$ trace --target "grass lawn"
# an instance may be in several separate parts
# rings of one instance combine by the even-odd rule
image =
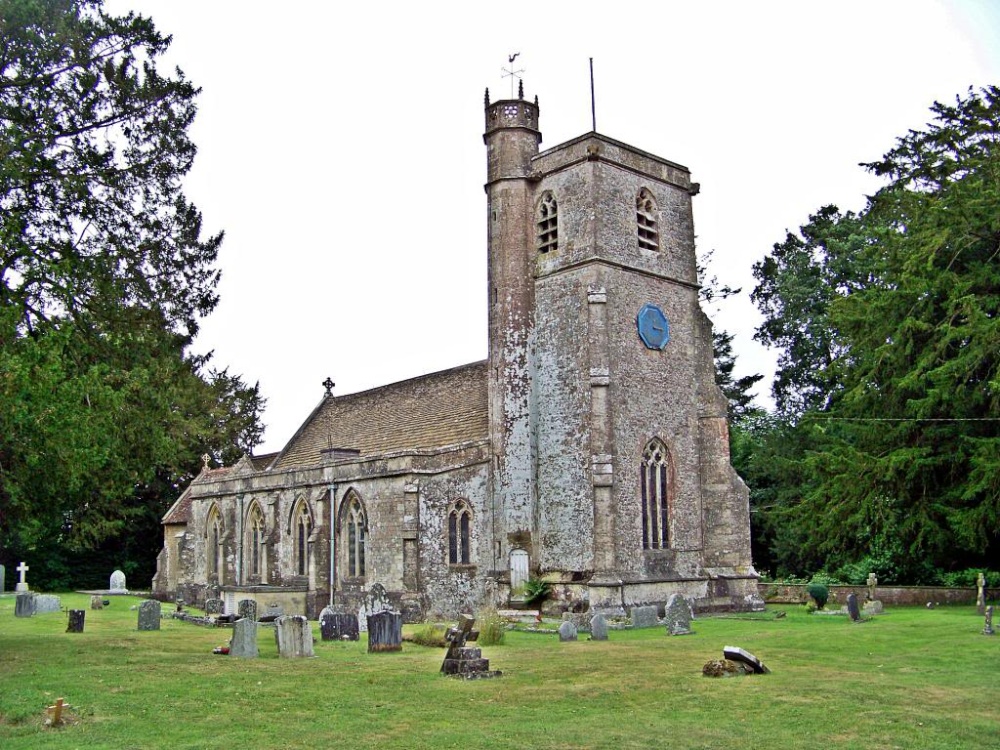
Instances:
[[[67,633],[64,612],[15,619],[13,595],[0,597],[0,748],[453,748],[939,748],[1000,748],[1000,708],[996,697],[1000,667],[1000,638],[982,636],[983,620],[972,607],[898,608],[868,622],[852,625],[845,617],[813,616],[791,604],[782,619],[699,618],[691,636],[668,637],[664,628],[611,632],[608,642],[560,643],[554,635],[509,632],[504,645],[483,649],[501,679],[465,682],[438,675],[444,650],[405,644],[402,653],[368,655],[364,639],[358,643],[321,642],[314,622],[316,659],[279,660],[271,633],[261,629],[257,661],[212,655],[212,648],[228,643],[229,632],[165,619],[159,632],[137,632],[136,598],[115,596],[109,609],[91,612],[87,595],[63,594],[63,607],[87,609],[85,633]],[[773,672],[769,675],[711,680],[700,675],[703,663],[721,656],[724,645],[739,646],[757,655]],[[60,696],[72,706],[72,722],[58,729],[44,726],[45,709]]]

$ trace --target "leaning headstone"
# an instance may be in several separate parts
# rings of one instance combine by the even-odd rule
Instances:
[[[22,592],[17,594],[15,601],[15,617],[30,617],[34,615],[36,610],[36,594],[33,592]]]
[[[159,601],[155,600],[145,600],[139,604],[138,615],[138,630],[143,631],[152,631],[160,629],[161,611],[161,605]]]
[[[84,632],[85,618],[86,610],[68,610],[68,624],[66,632],[80,633]]]
[[[237,614],[240,619],[247,619],[257,622],[257,601],[250,599],[243,599],[238,602],[237,609]]]
[[[570,641],[576,641],[578,638],[578,631],[576,625],[571,621],[563,621],[559,628],[559,640],[563,642]]]
[[[603,641],[608,639],[608,628],[607,621],[603,614],[598,613],[591,618],[590,623],[591,640],[598,641]]]
[[[256,658],[260,655],[257,642],[258,626],[255,621],[248,619],[238,619],[233,626],[233,634],[231,638],[229,655],[244,658]]]
[[[275,636],[279,657],[287,658],[314,657],[312,631],[306,616],[298,615],[286,616],[282,615],[275,619]]]
[[[125,574],[120,570],[116,570],[110,575],[109,588],[110,592],[119,592],[123,593],[127,591]]]
[[[15,592],[25,592],[29,591],[29,587],[26,581],[26,572],[31,569],[22,560],[19,565],[15,569],[19,575],[19,581],[15,587]]]
[[[59,597],[55,595],[43,594],[36,595],[35,614],[57,612],[61,611],[61,601]]]
[[[847,610],[852,622],[859,622],[861,619],[857,596],[853,591],[847,595]]]
[[[985,625],[983,631],[983,635],[994,635],[995,633],[993,626],[993,607],[992,605],[985,608],[984,615],[985,613]]]
[[[368,652],[402,651],[402,613],[385,610],[367,617],[368,639]]]
[[[985,590],[986,584],[985,575],[980,571],[977,577],[977,613],[981,615],[985,615],[986,601],[986,595]]]
[[[103,595],[92,595],[90,602],[90,610],[103,610]]]
[[[223,613],[224,604],[223,600],[218,598],[207,598],[205,604],[205,611],[206,615],[215,615]]]
[[[669,635],[679,635],[692,634],[693,632],[690,627],[690,622],[692,618],[692,611],[691,606],[683,595],[677,594],[672,594],[669,598],[665,610],[665,617],[667,630]]]
[[[745,664],[752,668],[754,673],[763,674],[771,672],[757,657],[739,647],[725,646],[723,650],[723,657],[728,660]]]
[[[647,628],[656,627],[658,623],[657,608],[654,604],[649,606],[643,606],[633,607],[631,614],[632,624],[633,628]]]
[[[448,644],[448,649],[440,670],[444,675],[468,679],[490,678],[501,676],[501,672],[497,670],[493,671],[489,670],[489,660],[482,658],[481,649],[467,646],[467,642],[475,642],[478,638],[479,632],[473,628],[475,621],[471,615],[461,614],[457,626],[448,629],[445,635],[445,639]]]

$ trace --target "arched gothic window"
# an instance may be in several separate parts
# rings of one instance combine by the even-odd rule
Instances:
[[[206,550],[207,572],[209,582],[222,583],[224,561],[223,544],[224,529],[220,512],[218,507],[214,502],[209,511],[206,522]]]
[[[558,248],[558,216],[557,203],[551,192],[545,192],[540,200],[538,208],[537,233],[538,252],[545,253]]]
[[[265,567],[264,552],[265,527],[263,510],[255,500],[251,505],[247,514],[246,529],[246,546],[247,576],[256,581],[263,581]]]
[[[651,250],[655,251],[659,249],[659,241],[656,216],[657,208],[655,200],[650,192],[645,187],[639,191],[636,202],[636,213],[638,233],[638,245],[640,249]]]
[[[298,502],[292,516],[291,532],[293,541],[293,562],[294,574],[298,576],[307,576],[309,571],[308,560],[308,550],[309,538],[312,528],[312,519],[308,503],[303,499]]]
[[[344,500],[342,532],[343,545],[346,556],[346,572],[349,577],[362,577],[366,575],[366,555],[367,521],[363,504],[356,492],[350,490]]]
[[[643,549],[665,549],[670,546],[669,515],[673,491],[672,461],[669,451],[664,443],[656,438],[646,444],[640,468],[643,544]]]
[[[465,500],[459,500],[452,508],[448,515],[448,554],[449,564],[455,565],[460,564],[466,565],[470,563],[471,533],[471,524],[472,512]]]

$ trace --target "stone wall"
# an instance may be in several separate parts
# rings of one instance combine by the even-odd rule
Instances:
[[[929,602],[940,604],[976,604],[976,588],[958,588],[923,586],[881,586],[876,587],[876,597],[886,605],[925,605]],[[767,604],[803,604],[810,600],[806,590],[808,584],[757,583],[758,591]],[[856,594],[860,601],[864,601],[868,591],[866,585],[830,585],[830,604],[846,604],[847,596],[852,592]],[[1000,593],[1000,589],[987,589],[987,599],[995,599]]]

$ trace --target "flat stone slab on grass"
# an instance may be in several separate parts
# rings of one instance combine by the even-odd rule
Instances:
[[[756,674],[767,674],[771,672],[757,657],[739,647],[725,646],[723,650],[724,659],[745,664],[751,667]]]

